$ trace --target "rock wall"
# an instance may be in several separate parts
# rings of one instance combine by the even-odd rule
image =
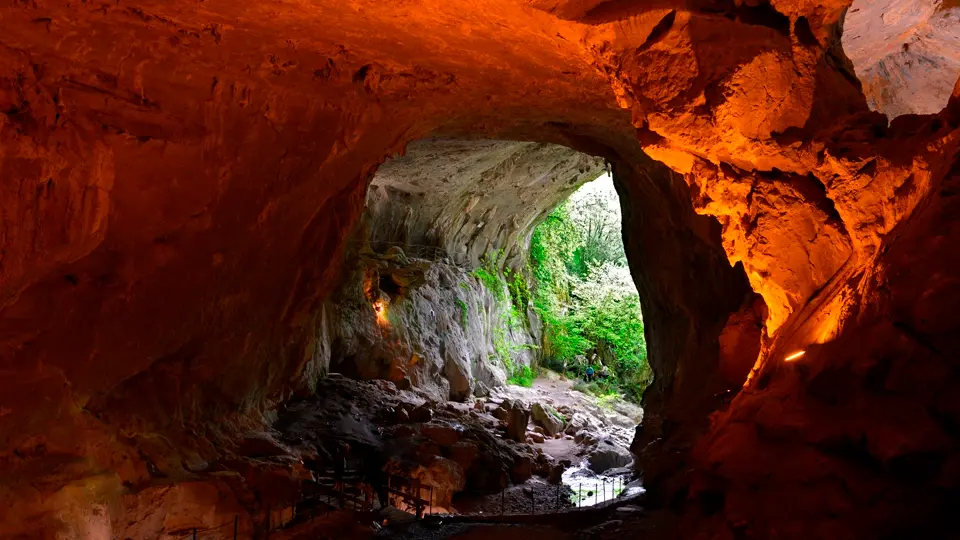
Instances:
[[[914,1],[894,0],[866,1],[860,0],[852,3],[844,19],[843,46],[863,84],[864,94],[871,109],[884,113],[890,119],[906,114],[936,114],[945,107],[960,72],[960,7],[949,0],[926,0]]]
[[[605,168],[604,160],[560,145],[510,141],[422,140],[410,144],[402,157],[388,161],[379,168],[371,184],[367,198],[370,227],[370,239],[374,247],[382,251],[391,246],[400,246],[410,253],[432,256],[443,255],[458,263],[473,267],[479,266],[484,257],[503,251],[504,260],[519,268],[526,266],[529,238],[536,223],[581,185],[598,177]]]
[[[523,366],[532,367],[539,357],[539,322],[529,305],[514,309],[505,283],[486,283],[470,273],[481,266],[502,276],[504,267],[525,273],[530,236],[537,221],[582,184],[595,178],[605,168],[605,161],[559,145],[511,141],[427,139],[409,144],[403,154],[387,161],[377,171],[369,187],[363,221],[347,248],[353,255],[347,261],[342,283],[323,308],[324,322],[316,346],[319,365],[366,380],[381,378],[393,381],[401,388],[417,388],[438,399],[464,400],[472,394],[484,395]]]
[[[522,321],[509,322],[510,301],[505,288],[497,295],[467,270],[448,262],[410,258],[394,247],[391,256],[380,256],[372,252],[358,255],[345,274],[344,283],[324,306],[327,326],[318,341],[318,349],[323,351],[320,362],[333,371],[364,380],[383,379],[393,381],[400,389],[416,389],[439,401],[463,401],[472,395],[486,395],[490,389],[504,384],[512,369],[522,366],[533,366],[537,359],[538,337],[530,332]],[[508,352],[508,364],[500,355]]]

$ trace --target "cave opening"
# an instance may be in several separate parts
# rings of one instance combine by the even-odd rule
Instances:
[[[625,398],[639,404],[644,391],[652,381],[653,375],[648,363],[640,299],[630,271],[623,243],[620,200],[609,172],[582,186],[548,214],[534,229],[530,242],[529,277],[533,283],[531,297],[543,328],[541,340],[541,367],[582,381],[575,386],[577,390],[608,399]]]
[[[476,423],[472,426],[535,456],[528,475],[522,459],[501,450],[499,462],[455,465],[466,480],[455,487],[444,477],[442,507],[463,512],[487,511],[534,490],[545,504],[590,506],[641,492],[629,448],[644,414],[639,402],[653,377],[647,358],[640,299],[623,242],[621,202],[607,160],[559,145],[505,140],[426,139],[409,144],[404,154],[381,164],[368,187],[364,213],[349,242],[342,282],[328,302],[329,370],[360,380],[379,381],[428,398],[434,415],[446,406],[449,415],[472,408]],[[387,441],[396,434],[395,423],[410,418],[408,413],[389,413],[377,423]],[[511,470],[507,485],[486,475],[505,466]],[[337,388],[338,378],[320,383]]]

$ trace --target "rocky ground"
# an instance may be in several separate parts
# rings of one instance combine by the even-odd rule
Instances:
[[[587,477],[606,472],[625,475],[632,460],[628,448],[633,424],[643,415],[640,409],[624,403],[601,408],[593,397],[571,390],[571,382],[552,377],[538,380],[533,388],[505,387],[492,390],[489,396],[466,403],[435,401],[429,394],[415,390],[401,390],[389,381],[361,382],[334,374],[321,381],[315,395],[291,402],[279,413],[273,427],[277,432],[263,439],[276,438],[279,446],[301,456],[306,469],[319,470],[328,465],[344,443],[350,444],[350,459],[366,463],[365,468],[382,468],[433,486],[433,513],[527,513],[534,509],[540,512],[572,505],[578,499],[563,481],[571,472]]]

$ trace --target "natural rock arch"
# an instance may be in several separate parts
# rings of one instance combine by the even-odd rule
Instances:
[[[0,7],[0,167],[3,239],[0,263],[0,454],[9,479],[0,496],[15,502],[0,526],[13,534],[52,524],[52,511],[92,503],[60,488],[74,481],[96,486],[107,498],[162,474],[202,469],[238,431],[259,424],[259,415],[315,378],[312,346],[318,305],[336,280],[338,252],[361,207],[366,184],[384,159],[423,136],[478,137],[559,143],[610,160],[626,201],[629,253],[648,312],[658,384],[647,401],[654,418],[638,440],[653,491],[687,508],[690,530],[748,531],[755,537],[868,536],[924,521],[933,532],[947,526],[943,494],[955,494],[955,375],[948,359],[955,351],[957,266],[952,254],[960,90],[939,115],[888,120],[871,112],[839,46],[838,24],[849,2],[662,2],[652,6],[617,2],[487,0],[437,3],[202,3],[73,4],[59,1]],[[722,394],[757,358],[750,338],[763,313],[734,262],[768,307],[760,358],[744,391]],[[41,504],[27,487],[39,477],[59,494]],[[919,485],[899,477],[903,469],[923,472]],[[801,363],[782,362],[795,350],[808,351]],[[707,413],[724,404],[703,437]],[[875,469],[856,465],[869,457]]]

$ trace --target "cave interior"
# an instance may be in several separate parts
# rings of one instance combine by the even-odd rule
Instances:
[[[616,0],[278,1],[32,0],[0,7],[0,538],[162,539],[200,529],[210,539],[267,537],[315,479],[311,467],[336,453],[320,444],[336,430],[353,432],[358,450],[379,422],[430,458],[403,472],[435,485],[446,503],[467,486],[498,490],[553,469],[522,446],[528,410],[512,402],[484,408],[505,373],[489,361],[495,299],[466,277],[492,251],[503,250],[505,267],[522,265],[533,226],[579,186],[609,169],[621,198],[625,252],[642,302],[649,362],[655,376],[628,445],[633,475],[644,487],[642,517],[619,517],[585,532],[569,527],[550,538],[879,539],[960,537],[953,511],[960,500],[960,367],[960,314],[960,191],[960,6],[954,0]],[[535,331],[507,331],[521,364],[537,363]],[[479,316],[467,321],[453,305],[466,298]],[[512,435],[513,414],[524,420],[521,432]]]

